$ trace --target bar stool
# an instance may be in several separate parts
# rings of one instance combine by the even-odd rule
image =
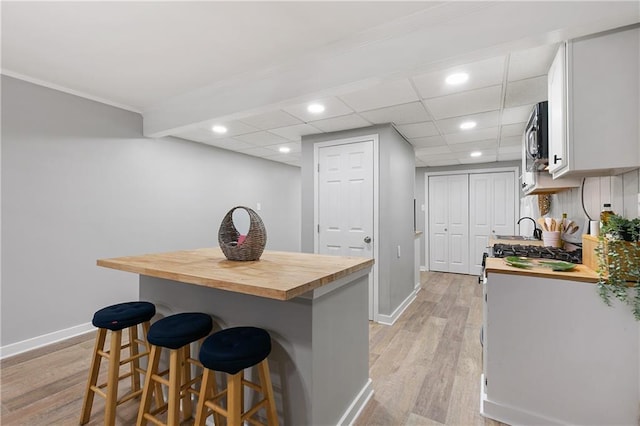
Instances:
[[[195,426],[204,426],[206,418],[213,412],[215,425],[221,424],[219,415],[226,417],[228,426],[239,426],[246,421],[255,424],[262,424],[251,418],[262,408],[266,409],[268,425],[273,426],[278,426],[278,419],[267,358],[271,350],[271,341],[269,333],[263,329],[252,327],[234,327],[217,332],[207,338],[201,346],[199,358],[205,368],[201,385],[196,414]],[[244,385],[262,394],[264,398],[245,411],[243,405]],[[260,384],[253,383],[244,379],[242,370],[258,365]],[[214,371],[221,371],[226,373],[227,381],[227,388],[221,392],[217,390]],[[226,409],[217,402],[226,396]]]
[[[160,319],[151,326],[147,335],[147,340],[151,344],[148,373],[146,376],[136,425],[146,425],[149,420],[156,424],[165,425],[157,416],[162,413],[167,412],[167,426],[176,426],[180,425],[180,402],[182,402],[183,421],[192,417],[191,395],[200,393],[193,386],[203,377],[198,374],[195,378],[191,378],[191,365],[203,366],[198,360],[192,358],[190,344],[205,337],[211,332],[213,324],[210,316],[203,313],[180,313]],[[151,386],[153,382],[168,386],[167,402],[151,410],[151,402],[152,394],[157,393],[157,388]],[[161,372],[158,371],[161,353],[163,348],[169,349],[169,368]]]
[[[155,314],[155,307],[152,303],[140,301],[122,303],[109,306],[95,312],[91,323],[98,328],[81,415],[80,424],[86,424],[90,419],[95,393],[106,399],[104,425],[113,426],[115,422],[116,406],[129,400],[141,394],[140,375],[146,372],[140,368],[140,358],[149,355],[149,346],[147,342],[138,338],[138,325],[142,324],[144,336],[149,329],[150,320]],[[119,400],[117,395],[119,381],[131,376],[131,391]],[[108,361],[108,374],[107,381],[99,385],[97,383],[102,357]],[[130,363],[130,371],[120,376],[120,366]],[[111,331],[110,348],[105,352],[105,343],[108,330]],[[122,345],[122,331],[128,329],[128,343]],[[129,357],[121,360],[121,350],[129,348]],[[145,352],[139,352],[139,344],[145,345]]]

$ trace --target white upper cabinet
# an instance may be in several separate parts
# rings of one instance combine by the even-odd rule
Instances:
[[[618,174],[640,167],[640,134],[639,130],[640,104],[640,29],[637,25],[633,27],[573,40],[560,46],[548,74],[549,116],[549,170],[555,179],[561,176],[601,176]]]

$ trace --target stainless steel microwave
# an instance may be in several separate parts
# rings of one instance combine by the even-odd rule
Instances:
[[[524,139],[526,160],[526,170],[532,172],[544,170],[548,165],[548,102],[544,101],[536,104],[531,113],[525,129],[525,135]]]

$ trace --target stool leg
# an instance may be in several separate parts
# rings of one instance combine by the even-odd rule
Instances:
[[[98,353],[100,351],[104,349],[104,342],[105,344],[107,329],[99,328],[96,337],[92,359],[89,372],[89,376],[84,398],[80,422],[81,425],[85,424],[89,421],[91,413],[93,401],[95,394],[91,387],[96,385],[102,358]]]
[[[270,374],[268,360],[265,358],[258,366],[260,380],[262,389],[265,396],[268,404],[267,409],[267,417],[269,426],[278,426],[278,417],[275,405],[275,401],[274,396]]]
[[[186,420],[192,418],[192,404],[191,393],[187,391],[186,387],[191,380],[191,364],[187,361],[191,355],[191,351],[190,344],[189,344],[182,348],[183,352],[183,359],[182,384],[185,389],[183,398],[182,399],[182,408],[184,416],[183,419]]]
[[[241,426],[241,419],[242,415],[241,408],[241,400],[242,374],[238,373],[233,375],[227,374],[227,396],[228,426]]]
[[[206,414],[208,410],[204,403],[213,396],[214,392],[213,392],[215,384],[215,373],[207,368],[205,368],[203,372],[203,376],[200,387],[198,401],[196,411],[196,416],[194,426],[205,426]],[[214,421],[216,426],[221,425],[216,418]],[[214,415],[215,417],[215,410]]]
[[[140,363],[139,358],[134,356],[138,355],[139,351],[137,340],[138,340],[138,325],[133,326],[129,327],[129,345],[130,343],[129,351],[130,357],[135,357],[131,362],[130,367],[132,375],[131,376],[131,390],[136,391],[140,389]]]
[[[180,349],[173,349],[170,351],[169,374],[168,406],[167,426],[179,426],[181,374],[182,367],[181,365],[183,352],[181,347]]]
[[[109,364],[107,384],[107,395],[105,405],[105,426],[111,426],[115,425],[115,418],[117,398],[120,368],[121,346],[122,330],[115,331],[111,331],[111,339],[109,353]]]
[[[156,407],[161,407],[164,403],[164,401],[161,384],[154,381],[155,390],[156,391],[152,393],[155,395]],[[143,334],[146,338],[144,340],[147,352],[150,354],[152,345],[147,341],[146,337],[148,334],[150,326],[150,320],[142,323]],[[151,361],[148,357],[147,364],[147,371],[149,371],[149,366],[151,365]],[[146,379],[146,373],[145,376]]]
[[[152,389],[152,376],[157,373],[160,357],[161,349],[160,347],[151,345],[150,353],[148,361],[148,364],[145,376],[145,381],[136,424],[138,426],[143,426],[147,424],[147,420],[143,417],[145,413],[149,412],[150,408],[152,394],[154,393]]]

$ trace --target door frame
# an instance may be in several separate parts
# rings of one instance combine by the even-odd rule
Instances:
[[[430,264],[429,259],[429,237],[430,233],[429,224],[429,177],[434,176],[470,174],[497,173],[502,172],[514,172],[514,189],[515,193],[514,200],[514,211],[519,218],[520,197],[519,176],[518,174],[519,168],[518,166],[510,166],[508,167],[487,168],[475,169],[465,169],[434,172],[425,172],[424,184],[425,196],[424,234],[425,238],[424,242],[425,258],[425,271],[429,271]]]
[[[364,142],[371,142],[373,149],[373,236],[373,252],[374,264],[372,268],[372,272],[369,276],[369,301],[368,299],[369,320],[379,322],[379,292],[378,281],[379,247],[377,240],[379,233],[379,134],[372,134],[354,137],[339,139],[315,143],[313,157],[314,183],[314,219],[313,223],[314,229],[314,253],[319,253],[319,240],[318,236],[319,216],[319,181],[318,177],[319,163],[319,149],[327,147],[341,145]]]

